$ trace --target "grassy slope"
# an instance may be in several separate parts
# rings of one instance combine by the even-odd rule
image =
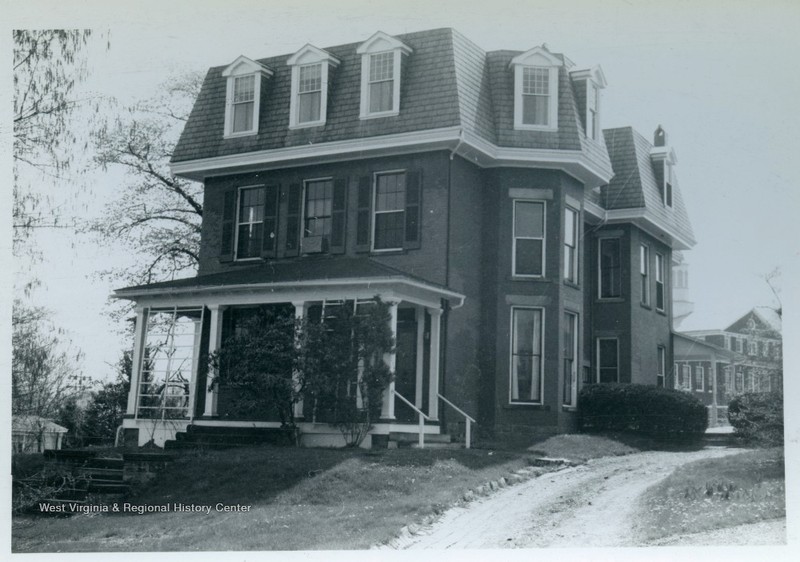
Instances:
[[[642,520],[639,527],[644,538],[649,540],[673,535],[698,532],[785,517],[784,457],[782,449],[758,449],[725,457],[694,462],[680,468],[663,481],[648,490],[642,500]]]

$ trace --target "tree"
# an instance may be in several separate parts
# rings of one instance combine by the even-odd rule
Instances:
[[[92,394],[92,398],[85,410],[82,421],[81,431],[87,444],[114,443],[117,429],[121,424],[126,411],[132,371],[132,360],[131,353],[126,350],[117,365],[117,376],[115,380],[107,383],[98,391]]]
[[[173,149],[202,83],[202,74],[190,73],[168,81],[160,87],[160,95],[127,108],[110,126],[102,128],[94,133],[95,162],[102,167],[118,166],[126,170],[127,183],[120,197],[107,206],[103,218],[94,222],[88,229],[98,235],[98,240],[121,242],[128,247],[139,265],[106,271],[105,275],[132,284],[144,284],[172,278],[196,271],[199,256],[200,228],[203,211],[203,184],[173,176],[168,168]]]
[[[63,331],[57,329],[47,320],[46,311],[40,308],[27,306],[18,300],[14,300],[12,312],[12,413],[16,415],[35,416],[43,418],[55,418],[60,409],[75,392],[70,382],[72,378],[77,378],[79,372],[76,365],[81,361],[82,353],[74,349],[68,340],[65,340]]]

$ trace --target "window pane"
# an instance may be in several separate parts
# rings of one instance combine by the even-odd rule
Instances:
[[[538,402],[541,398],[540,392],[541,386],[541,326],[542,314],[540,310],[528,309],[512,309],[512,331],[511,397],[512,401],[529,402]]]
[[[516,239],[515,272],[516,275],[542,275],[542,256],[543,244],[542,240],[532,239]]]
[[[620,244],[618,239],[605,239],[600,241],[600,294],[601,298],[621,297],[621,269]]]
[[[404,212],[390,212],[386,213],[380,213],[375,215],[375,249],[385,249],[402,248],[403,243],[404,225],[403,227]]]
[[[254,100],[255,86],[255,76],[249,76],[237,77],[234,81],[234,91],[233,102],[236,103],[252,101]]]
[[[393,94],[394,84],[393,80],[387,80],[370,84],[369,99],[369,109],[370,113],[375,113],[393,110]]]
[[[304,236],[308,237],[313,236],[322,236],[329,237],[331,233],[332,221],[332,210],[333,184],[332,180],[324,180],[306,183],[305,224],[305,231]]]
[[[618,382],[618,374],[617,339],[604,338],[598,340],[598,354],[599,382],[603,383],[614,382]]]
[[[253,116],[254,104],[252,101],[247,103],[238,103],[233,106],[234,115],[233,124],[233,132],[238,132],[249,131],[253,129]]]
[[[545,96],[540,96],[522,95],[523,107],[523,124],[532,125],[548,125],[549,109],[549,97]]]
[[[376,197],[376,211],[400,211],[405,209],[405,174],[391,174],[377,176]]]
[[[321,92],[312,92],[298,95],[298,122],[301,123],[312,122],[320,120],[321,100]]]
[[[237,250],[237,258],[242,259],[260,257],[263,234],[263,223],[256,223],[254,224],[248,224],[240,225]]]
[[[383,53],[373,54],[370,58],[370,77],[369,81],[373,82],[393,79],[394,61],[394,52],[385,52]]]
[[[542,67],[525,67],[523,70],[523,93],[528,94],[549,95],[549,69]]]
[[[565,244],[572,246],[575,246],[576,238],[576,213],[570,209],[566,209],[565,216]]]
[[[298,93],[306,93],[321,90],[321,67],[320,63],[315,65],[301,67],[299,70]]]
[[[517,201],[515,204],[515,224],[514,226],[515,236],[520,237],[542,238],[544,235],[544,204],[539,202]]]

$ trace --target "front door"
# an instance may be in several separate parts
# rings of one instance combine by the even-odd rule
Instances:
[[[414,404],[416,391],[416,370],[417,334],[416,311],[412,309],[398,309],[398,318],[396,344],[395,391]],[[417,421],[417,413],[399,399],[395,399],[395,417],[398,422],[412,422]]]

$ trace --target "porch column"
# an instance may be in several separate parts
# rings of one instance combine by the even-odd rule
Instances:
[[[384,392],[381,417],[387,419],[395,419],[395,402],[394,398],[395,382],[393,378],[388,387]],[[390,326],[391,332],[396,344],[397,331],[398,309],[399,300],[386,300],[389,306],[390,316]],[[396,368],[396,349],[384,355],[384,359],[393,374]]]
[[[132,360],[132,377],[126,410],[127,415],[137,416],[137,404],[140,387],[141,377],[141,369],[143,350],[145,344],[147,316],[147,310],[143,307],[137,305],[136,310],[135,333]]]
[[[223,310],[221,306],[216,304],[207,306],[210,310],[210,322],[209,335],[208,354],[210,355],[218,350],[221,344],[222,328],[222,314]],[[213,417],[217,416],[217,405],[218,393],[216,389],[212,389],[212,385],[214,373],[209,371],[206,381],[206,393],[204,413],[204,417]]]
[[[421,410],[423,405],[423,383],[424,361],[424,340],[425,318],[425,307],[418,306],[416,309],[417,335],[416,344],[416,372],[415,395],[415,406]]]
[[[306,301],[297,301],[292,303],[295,309],[295,318],[298,323],[305,317],[306,311]],[[293,415],[295,419],[304,419],[304,406],[302,398],[294,404],[294,410]],[[299,372],[295,371],[292,374],[294,390],[297,391],[299,387],[300,382],[299,380],[300,376]]]
[[[430,350],[429,385],[429,417],[433,420],[438,420],[438,399],[440,356],[440,335],[442,311],[439,307],[435,309],[429,309],[431,316]]]

